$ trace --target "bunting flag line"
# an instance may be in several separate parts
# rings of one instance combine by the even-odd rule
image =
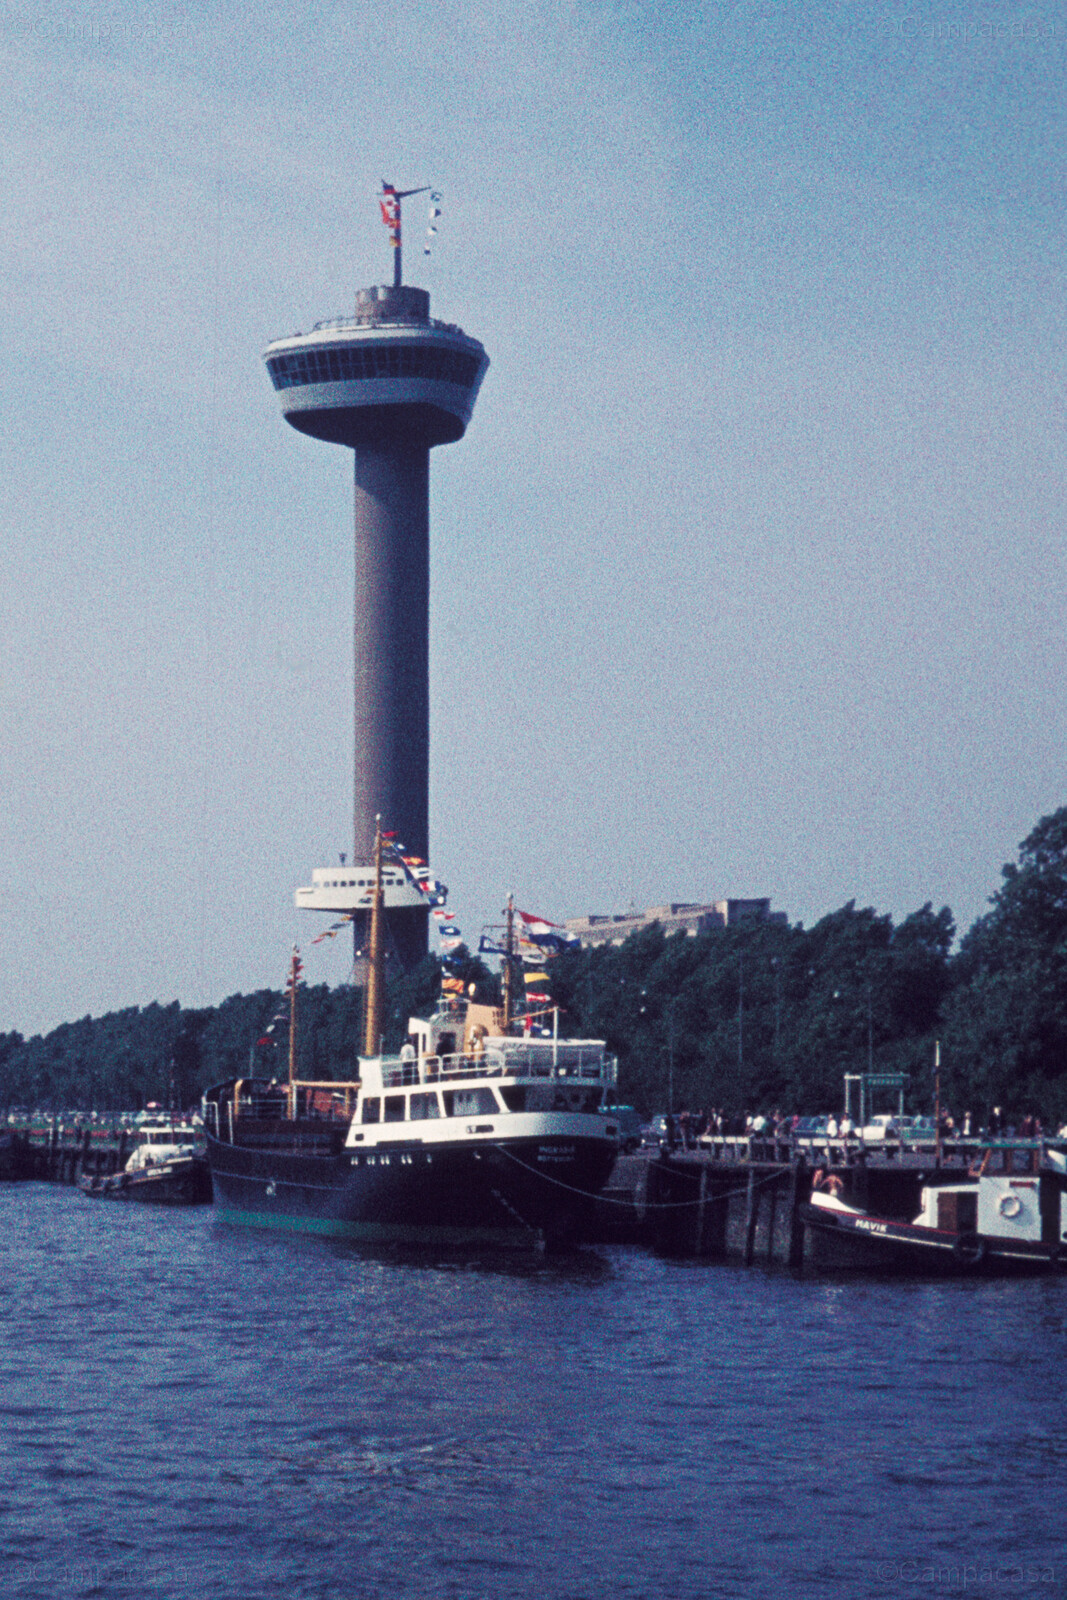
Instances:
[[[437,223],[442,214],[441,205],[443,197],[442,192],[435,190],[431,190],[428,218],[428,224],[423,252],[427,256],[431,255],[432,244],[438,230]]]
[[[409,881],[426,899],[431,907],[443,905],[447,895],[447,888],[435,878],[421,857],[407,854],[405,846],[397,840],[394,833],[382,852],[391,863],[400,867]],[[382,834],[384,844],[387,836]]]
[[[340,919],[310,941],[311,945],[316,945],[327,939],[335,938],[338,932],[350,925],[353,919],[352,914],[347,914]]]

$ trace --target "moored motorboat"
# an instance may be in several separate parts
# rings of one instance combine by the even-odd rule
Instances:
[[[813,1242],[813,1259],[818,1266],[990,1275],[1067,1271],[1067,1156],[1036,1141],[999,1141],[986,1146],[968,1174],[938,1171],[921,1187],[919,1213],[909,1219],[874,1213],[845,1196],[841,1178],[831,1177],[815,1187],[800,1214]]]
[[[198,1129],[166,1118],[144,1120],[138,1127],[136,1145],[122,1170],[111,1174],[83,1174],[78,1185],[87,1197],[135,1201],[169,1205],[186,1205],[210,1202],[212,1195],[210,1171]]]

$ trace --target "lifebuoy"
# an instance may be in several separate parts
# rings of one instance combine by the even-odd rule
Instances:
[[[977,1266],[984,1258],[986,1251],[986,1242],[975,1233],[961,1233],[953,1243],[953,1255],[960,1264],[967,1267]]]
[[[1018,1217],[1024,1209],[1021,1200],[1015,1194],[1006,1194],[999,1200],[999,1210],[1001,1215],[1010,1219]]]

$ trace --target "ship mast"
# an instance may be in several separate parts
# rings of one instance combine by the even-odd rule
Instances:
[[[514,936],[514,897],[510,894],[505,911],[506,921],[505,946],[502,989],[503,1009],[503,1028],[506,1035],[510,1030],[514,1005],[513,986]]]
[[[382,846],[381,817],[377,816],[374,851],[375,877],[370,919],[369,948],[365,1005],[365,1022],[364,1055],[371,1058],[380,1054],[382,1027],[382,943],[383,921]]]
[[[289,1115],[291,1120],[295,1120],[297,1115],[296,1094],[296,1045],[297,1023],[297,996],[298,982],[302,967],[298,948],[294,947],[291,959],[290,970],[287,984],[290,1004],[288,1065],[289,1101]]]

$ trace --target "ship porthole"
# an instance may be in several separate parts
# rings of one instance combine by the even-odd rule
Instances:
[[[1023,1210],[1023,1204],[1016,1195],[1004,1195],[999,1202],[999,1212],[1006,1218],[1014,1218],[1019,1216]]]

